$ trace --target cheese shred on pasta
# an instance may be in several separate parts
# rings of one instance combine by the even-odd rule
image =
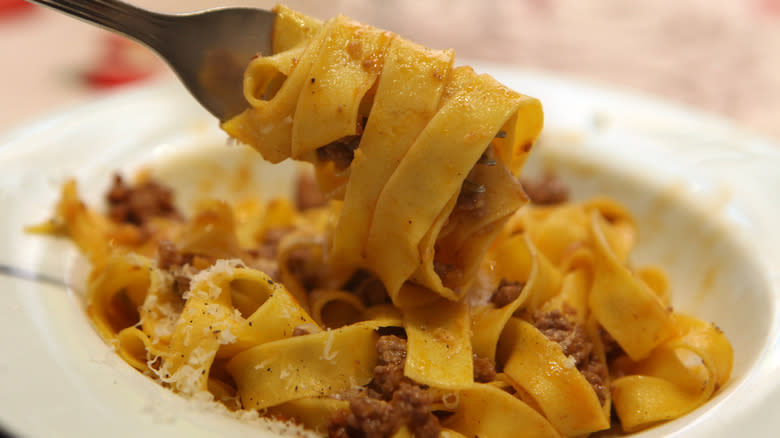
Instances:
[[[704,404],[729,378],[734,353],[718,327],[670,309],[668,283],[660,268],[634,266],[629,259],[638,234],[632,215],[608,197],[549,205],[529,204],[517,177],[544,120],[540,103],[466,67],[453,67],[454,52],[426,49],[396,35],[340,17],[324,22],[278,6],[273,38],[274,53],[250,61],[243,85],[249,109],[221,126],[232,136],[254,147],[267,161],[298,160],[312,163],[318,183],[330,202],[304,211],[284,198],[230,205],[220,201],[202,202],[189,218],[172,212],[132,215],[132,202],[103,215],[81,202],[75,182],[65,184],[54,221],[38,231],[65,233],[91,262],[87,311],[97,331],[131,366],[180,394],[219,401],[232,410],[249,410],[292,421],[329,436],[432,437],[582,436],[614,427],[630,432],[678,417]],[[144,187],[161,187],[141,182],[134,187],[116,185],[108,198],[117,203]]]

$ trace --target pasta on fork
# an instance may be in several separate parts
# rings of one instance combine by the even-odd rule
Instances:
[[[251,108],[222,126],[231,136],[256,148],[264,158],[274,163],[289,158],[313,163],[320,185],[331,198],[344,200],[332,242],[332,257],[347,268],[366,268],[378,274],[396,302],[403,284],[409,280],[451,300],[458,300],[473,282],[480,259],[490,242],[510,215],[526,202],[516,177],[541,129],[543,116],[540,101],[509,90],[487,75],[477,75],[470,67],[453,67],[454,53],[450,50],[430,50],[388,32],[363,25],[341,16],[323,24],[280,7],[273,40],[275,55],[253,59],[245,75],[245,94]]]

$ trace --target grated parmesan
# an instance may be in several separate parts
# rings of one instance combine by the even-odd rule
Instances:
[[[245,266],[243,261],[239,259],[219,259],[210,267],[192,276],[190,289],[182,295],[185,300],[190,298],[193,294],[197,294],[199,298],[208,299],[215,299],[220,295],[221,289],[214,281],[213,276],[221,276],[230,277],[234,275],[234,268],[241,268]]]
[[[334,336],[330,329],[328,329],[329,336],[324,346],[323,353],[320,359],[328,361],[333,362],[336,357],[338,353],[337,351],[331,351],[333,344],[334,340]]]
[[[231,332],[229,326],[220,331],[218,337],[218,342],[222,345],[236,343],[237,337]]]

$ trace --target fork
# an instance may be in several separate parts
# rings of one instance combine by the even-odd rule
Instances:
[[[164,14],[146,10],[118,0],[28,0],[99,26],[135,40],[156,52],[171,68],[189,91],[202,106],[222,122],[243,111],[248,105],[243,96],[243,73],[251,58],[258,53],[271,54],[271,35],[275,14],[268,10],[240,7],[211,9],[183,14]]]

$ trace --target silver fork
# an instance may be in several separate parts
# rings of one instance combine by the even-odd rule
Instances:
[[[193,96],[211,113],[223,122],[242,111],[248,106],[242,91],[243,73],[251,58],[257,53],[271,54],[271,34],[275,13],[266,10],[249,8],[218,8],[183,14],[170,15],[145,10],[118,0],[27,0],[78,18],[136,40],[154,51],[170,66]]]

